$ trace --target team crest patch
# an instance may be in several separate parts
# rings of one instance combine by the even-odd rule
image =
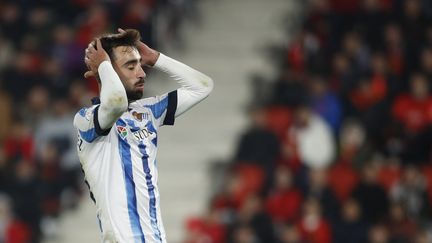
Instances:
[[[117,131],[121,138],[124,139],[125,139],[125,138],[128,134],[127,128],[123,126],[117,126]]]
[[[132,114],[136,120],[141,121],[142,121],[143,117],[143,113],[138,113],[135,111],[134,110]]]
[[[145,119],[146,120],[150,119],[149,118],[149,116],[148,112],[141,113],[136,111],[134,111],[131,113],[135,120],[139,121],[140,122]]]

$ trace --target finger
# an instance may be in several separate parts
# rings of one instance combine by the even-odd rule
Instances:
[[[96,50],[96,49],[94,45],[92,45],[87,48],[89,52],[97,51]]]
[[[95,76],[93,72],[91,71],[87,71],[84,73],[84,77],[87,78],[89,78],[93,76]]]
[[[121,28],[118,28],[118,32],[121,33],[127,32]]]
[[[97,50],[103,50],[99,37],[96,41]]]

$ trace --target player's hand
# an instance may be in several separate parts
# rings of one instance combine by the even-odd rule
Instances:
[[[109,55],[107,53],[103,48],[101,44],[100,39],[96,39],[96,44],[93,42],[89,44],[85,51],[85,62],[89,70],[84,75],[85,78],[89,78],[89,77],[97,75],[99,65],[103,62],[106,61],[110,61]]]
[[[142,60],[142,64],[145,65],[150,66],[154,66],[160,54],[159,52],[149,47],[141,41],[136,42],[137,48],[141,56]],[[125,30],[118,28],[119,33],[121,33],[125,32]]]

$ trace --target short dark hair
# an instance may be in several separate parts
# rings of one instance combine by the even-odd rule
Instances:
[[[139,31],[135,29],[126,29],[125,31],[121,33],[109,34],[105,34],[99,37],[101,44],[103,48],[107,53],[112,61],[116,60],[114,54],[113,50],[115,47],[122,46],[137,47],[136,45],[138,41],[140,41],[141,37]],[[96,44],[96,40],[97,39],[93,40],[91,44],[96,48],[97,48]],[[95,77],[99,84],[101,82],[98,74]],[[91,69],[88,66],[89,70]]]
[[[139,31],[135,29],[126,29],[125,32],[113,34],[106,34],[99,37],[102,46],[109,56],[111,60],[115,59],[113,51],[114,48],[120,46],[125,46],[136,47],[136,45],[141,38]],[[94,40],[92,45],[96,46]]]

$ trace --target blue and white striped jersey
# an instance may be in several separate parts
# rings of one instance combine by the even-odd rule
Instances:
[[[100,128],[97,117],[99,104],[95,104],[89,108],[83,108],[75,116],[74,125],[78,130],[78,140],[77,149],[86,179],[97,207],[97,215],[99,219],[103,242],[167,242],[161,216],[159,200],[160,196],[157,184],[158,174],[156,166],[157,140],[158,128],[163,125],[173,125],[177,104],[177,90],[160,96],[138,100],[129,104],[128,111],[123,113],[111,128],[104,131]]]
[[[186,65],[160,53],[154,68],[169,74],[181,87],[176,90],[160,96],[142,99],[129,103],[124,112],[115,116],[109,128],[105,130],[101,128],[99,122],[106,124],[106,113],[109,108],[106,103],[99,104],[95,101],[92,107],[82,109],[75,115],[74,124],[78,131],[78,138],[77,150],[85,176],[97,208],[103,243],[123,243],[166,242],[166,237],[162,221],[160,209],[160,195],[157,182],[158,176],[156,161],[158,128],[163,125],[173,125],[175,117],[179,116],[207,97],[213,89],[213,80],[206,75]],[[110,62],[106,61],[99,66],[99,70],[102,83],[102,89],[123,89],[121,82]],[[108,100],[107,94],[125,93],[121,90],[113,90],[106,92],[101,91],[102,100]]]

